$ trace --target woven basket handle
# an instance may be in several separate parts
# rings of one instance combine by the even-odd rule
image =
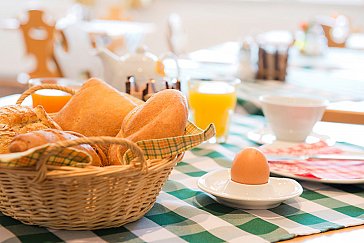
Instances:
[[[35,92],[39,90],[46,89],[53,89],[63,91],[72,95],[73,95],[77,92],[76,91],[70,88],[62,86],[55,84],[44,84],[40,85],[34,86],[25,91],[19,98],[16,103],[17,105],[21,105],[22,103],[25,99],[26,98]]]
[[[36,169],[38,172],[37,176],[34,178],[33,182],[37,183],[41,183],[46,179],[47,169],[46,162],[49,157],[55,154],[56,151],[63,148],[70,147],[82,144],[116,144],[125,146],[129,149],[136,155],[136,159],[132,160],[131,164],[134,166],[138,166],[142,172],[147,171],[147,162],[145,159],[144,154],[141,148],[136,145],[135,143],[123,138],[110,137],[104,136],[98,137],[86,137],[80,138],[73,140],[66,140],[51,144],[40,158],[36,166]],[[135,161],[141,162],[137,164],[136,165]]]

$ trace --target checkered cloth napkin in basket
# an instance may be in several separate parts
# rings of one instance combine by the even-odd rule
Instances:
[[[168,158],[184,152],[200,144],[214,136],[215,132],[215,128],[212,124],[204,130],[200,129],[192,123],[188,122],[185,133],[183,136],[160,139],[138,141],[137,144],[144,152],[146,159],[155,159]],[[0,155],[0,167],[28,167],[35,166],[37,162],[49,145],[45,145],[43,146],[31,149],[24,152]],[[84,167],[90,162],[90,156],[84,152],[73,148],[65,148],[56,151],[47,161],[48,166],[49,165]],[[128,163],[134,158],[134,154],[129,149],[123,159]]]
[[[309,159],[305,160],[283,161],[270,161],[270,168],[271,172],[284,175],[291,174],[291,175],[309,178],[321,180],[337,180],[360,179],[364,179],[364,160],[336,160],[332,159],[328,160],[322,159]],[[342,149],[328,146],[326,143],[321,141],[313,144],[300,144],[283,148],[263,148],[262,150],[267,154],[274,154],[278,155],[282,154],[289,155],[297,155],[324,154],[341,154],[345,152]]]
[[[192,123],[188,122],[186,129],[185,135],[177,137],[166,138],[162,139],[144,140],[140,141],[136,143],[144,152],[146,159],[158,159],[171,157],[186,151],[192,148],[213,137],[215,133],[214,125],[210,124],[204,131],[199,128]],[[124,156],[124,162],[129,163],[134,157],[134,155],[129,149]]]

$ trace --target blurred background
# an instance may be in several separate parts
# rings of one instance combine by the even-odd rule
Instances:
[[[99,76],[105,79],[105,64],[95,53],[102,47],[119,56],[134,53],[142,44],[151,53],[158,56],[168,51],[183,59],[194,60],[200,62],[215,62],[235,65],[227,74],[215,73],[205,76],[236,76],[244,80],[255,79],[257,75],[259,54],[258,49],[277,49],[292,48],[305,58],[309,56],[310,60],[293,58],[295,54],[290,54],[288,64],[292,66],[308,66],[321,63],[322,57],[326,55],[325,62],[329,61],[328,66],[320,67],[326,70],[346,64],[332,63],[333,59],[349,60],[350,66],[360,66],[358,59],[364,49],[364,0],[193,0],[65,0],[0,0],[0,77],[2,93],[18,90],[19,84],[25,83],[29,74],[37,65],[36,57],[31,52],[24,38],[24,30],[19,26],[26,22],[29,9],[39,9],[43,11],[45,22],[54,25],[55,33],[51,54],[62,76],[70,78],[86,78],[90,76]],[[346,53],[328,53],[327,48],[355,50],[354,58],[348,57]],[[283,67],[284,75],[278,78],[266,77],[262,72],[260,79],[286,79],[285,73],[286,67]],[[82,71],[79,63],[88,63],[87,70]],[[192,67],[180,61],[181,69]],[[213,47],[224,45],[224,48],[218,50]],[[202,72],[210,72],[200,68],[199,78]],[[255,74],[250,73],[250,64]],[[190,71],[189,76],[196,74]],[[35,30],[32,35],[38,35]],[[310,57],[320,57],[315,60]]]

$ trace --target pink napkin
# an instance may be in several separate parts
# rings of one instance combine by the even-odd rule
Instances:
[[[352,160],[337,160],[311,159],[306,160],[282,161],[269,161],[270,169],[273,173],[285,175],[292,175],[306,178],[322,180],[341,180],[360,179],[364,179],[364,161]],[[261,150],[266,154],[283,154],[296,155],[319,154],[340,154],[346,152],[341,149],[336,147],[330,147],[323,141],[312,144],[300,144],[289,147],[281,148],[276,148],[262,147]]]

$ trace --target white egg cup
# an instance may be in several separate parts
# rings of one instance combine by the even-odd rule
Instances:
[[[201,177],[198,181],[198,187],[202,190],[212,195],[219,203],[224,204],[230,207],[241,209],[267,209],[277,207],[284,201],[298,196],[302,194],[303,190],[302,186],[298,182],[293,179],[270,177],[267,183],[259,185],[250,185],[237,183],[231,180],[230,169],[223,169],[210,172]]]

